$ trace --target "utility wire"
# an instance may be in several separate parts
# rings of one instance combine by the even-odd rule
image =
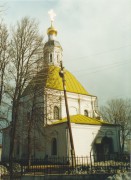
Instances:
[[[115,68],[118,68],[122,65],[119,65],[119,67],[117,66],[113,66],[112,68],[106,67],[105,68],[94,71],[90,72],[84,72],[87,74],[91,74],[99,72],[106,70],[111,70]],[[124,65],[126,65],[125,63]],[[127,62],[127,64],[128,64],[128,63]]]
[[[120,49],[130,47],[131,45],[129,44],[130,45],[123,46],[109,50],[110,51],[104,51],[97,53],[92,54],[84,56],[74,58],[70,58],[70,57],[67,59],[83,59],[93,56],[95,56],[108,53],[115,51],[118,51]]]
[[[124,65],[131,62],[131,60],[129,60],[125,62],[121,61],[120,61],[113,63],[105,65],[98,66],[94,67],[91,67],[87,69],[83,69],[75,71],[73,72],[80,72],[80,71],[84,72],[85,71],[89,71],[93,69],[94,70],[98,70],[96,69],[100,70],[99,69],[107,68],[112,66],[123,65],[124,63]]]

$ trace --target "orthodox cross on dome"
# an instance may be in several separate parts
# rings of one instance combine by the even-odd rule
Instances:
[[[52,8],[48,13],[50,17],[51,23],[54,22],[54,18],[56,15],[54,11],[53,10]]]
[[[51,22],[51,26],[48,28],[47,33],[50,41],[51,40],[55,40],[55,38],[57,34],[57,29],[53,27],[54,18],[56,15],[54,11],[53,10],[52,8],[48,13],[50,17]]]

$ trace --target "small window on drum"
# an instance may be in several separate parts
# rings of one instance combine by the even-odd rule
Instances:
[[[50,54],[50,62],[52,62],[52,54]]]
[[[56,105],[54,108],[54,119],[57,120],[59,119],[59,109]]]
[[[84,115],[87,116],[88,116],[88,110],[84,110]]]

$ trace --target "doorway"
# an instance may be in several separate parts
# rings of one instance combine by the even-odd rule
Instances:
[[[95,144],[96,159],[98,161],[109,160],[110,158],[110,154],[113,153],[113,142],[112,138],[108,137],[104,136],[106,137],[102,137],[101,140],[100,142],[99,140],[99,144],[97,140],[96,139],[94,146]]]

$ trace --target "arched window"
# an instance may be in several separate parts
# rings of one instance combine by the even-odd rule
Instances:
[[[52,62],[52,54],[50,54],[50,62]]]
[[[59,119],[59,109],[56,105],[54,108],[54,119],[57,120]]]
[[[57,155],[57,142],[56,138],[53,138],[51,144],[51,155]]]
[[[88,110],[84,110],[84,115],[87,116],[88,116]]]

